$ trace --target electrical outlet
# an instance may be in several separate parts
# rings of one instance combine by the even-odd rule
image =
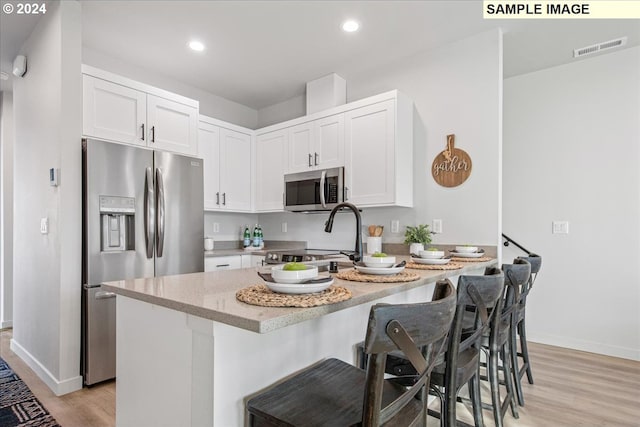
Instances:
[[[552,234],[569,234],[569,222],[567,221],[553,221],[552,224]]]
[[[432,224],[432,230],[434,233],[438,233],[438,234],[443,232],[442,229],[442,220],[440,219],[433,219]]]
[[[43,234],[48,234],[48,218],[41,218],[40,227],[40,232]]]
[[[392,220],[391,223],[391,233],[398,233],[399,231],[399,220]]]
[[[216,233],[220,232],[220,224],[218,223],[213,223],[213,232]]]
[[[287,222],[282,222],[281,227],[281,232],[283,233],[287,233]]]

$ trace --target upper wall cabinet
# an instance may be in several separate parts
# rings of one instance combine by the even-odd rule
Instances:
[[[323,169],[344,166],[344,112],[305,123],[289,128],[289,161],[287,171],[289,173],[302,172],[319,168]]]
[[[381,101],[345,112],[345,181],[346,201],[361,207],[388,206],[413,207],[413,103],[396,91],[393,99]]]
[[[83,66],[83,132],[85,136],[190,155],[197,155],[197,132],[198,102],[90,67]]]
[[[198,156],[204,159],[204,204],[205,210],[248,212],[252,210],[252,130],[230,129],[233,125],[226,124],[215,119],[200,116],[198,136]]]
[[[256,211],[263,212],[284,211],[283,199],[284,195],[284,176],[288,161],[288,139],[289,133],[287,129],[283,129],[258,135],[256,141]]]

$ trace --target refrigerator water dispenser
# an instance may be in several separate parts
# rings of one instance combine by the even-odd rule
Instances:
[[[117,252],[131,250],[135,250],[135,198],[110,196],[99,196],[101,228],[101,252]]]

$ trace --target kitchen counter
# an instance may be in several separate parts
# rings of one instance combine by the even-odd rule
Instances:
[[[278,381],[325,358],[334,357],[349,363],[355,363],[355,345],[364,339],[370,307],[376,303],[407,303],[431,300],[436,280],[448,276],[455,282],[458,274],[481,274],[486,266],[497,264],[495,260],[490,262],[468,263],[462,270],[438,271],[413,270],[422,277],[414,282],[387,284],[362,283],[336,280],[336,285],[348,288],[354,294],[351,299],[340,303],[310,308],[277,308],[254,306],[237,301],[234,294],[238,290],[261,282],[255,268],[111,282],[103,285],[105,289],[116,293],[116,367],[116,426],[245,426],[245,401]]]
[[[238,301],[235,296],[236,292],[243,288],[263,282],[256,274],[258,268],[248,268],[236,270],[116,281],[103,284],[103,288],[120,295],[244,329],[254,332],[263,333],[365,303],[429,284],[446,277],[456,276],[494,264],[495,260],[486,262],[471,263],[458,270],[409,270],[420,275],[421,279],[412,282],[396,283],[362,283],[335,279],[335,285],[344,287],[350,290],[353,297],[345,302],[309,308],[281,308],[254,306]]]

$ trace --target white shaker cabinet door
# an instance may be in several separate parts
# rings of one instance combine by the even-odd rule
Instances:
[[[220,208],[220,195],[219,191],[220,185],[219,157],[220,135],[220,128],[211,124],[200,122],[198,133],[198,156],[203,159],[203,177],[204,199],[204,210],[214,210]]]
[[[327,117],[314,121],[315,141],[313,152],[313,162],[316,167],[324,169],[344,166],[344,113]]]
[[[252,207],[251,182],[251,135],[223,128],[220,128],[220,203],[222,208],[226,210],[237,211],[251,211]]]
[[[147,129],[148,146],[152,148],[190,155],[196,155],[197,151],[197,131],[198,109],[193,107],[163,98],[151,95],[147,95]]]
[[[137,145],[146,145],[146,93],[87,75],[83,75],[83,132],[85,136]]]
[[[205,257],[205,272],[239,269],[242,268],[242,260],[241,255],[234,255],[230,256],[210,257]]]
[[[284,175],[288,162],[287,138],[288,134],[286,129],[282,130],[271,132],[257,136],[256,145],[256,211],[263,212],[284,211],[284,206],[283,200],[284,194]]]
[[[347,201],[358,206],[371,206],[390,205],[394,204],[395,188],[395,115],[394,100],[389,100],[352,110],[345,113],[345,129],[346,133],[345,148],[345,165],[346,197]]]
[[[314,165],[313,151],[314,147],[314,141],[313,122],[308,122],[289,128],[289,159],[287,171],[289,173],[304,172],[312,169]]]

